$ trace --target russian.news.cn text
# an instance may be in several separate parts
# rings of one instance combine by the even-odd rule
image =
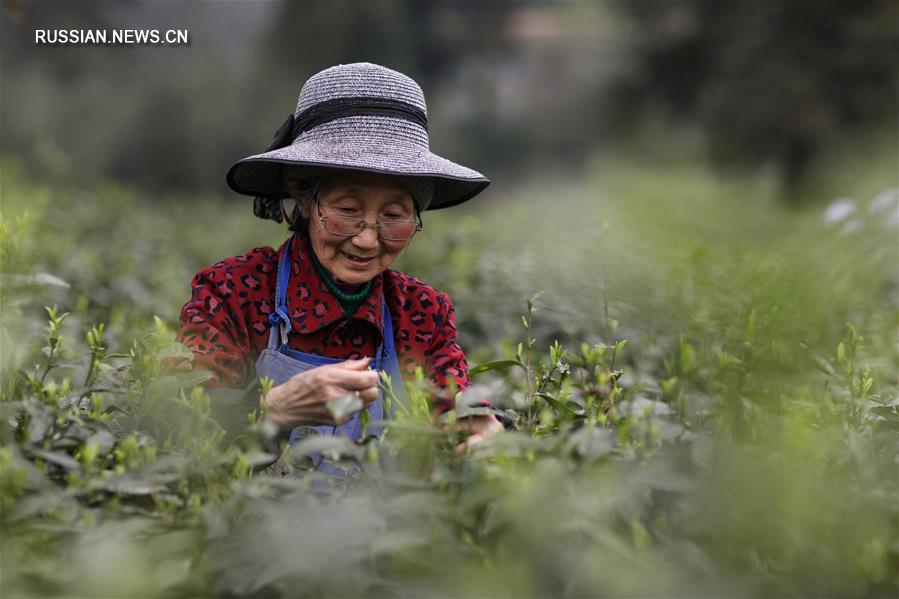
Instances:
[[[189,45],[190,41],[188,29],[169,29],[162,31],[155,29],[34,29],[34,39],[36,44],[57,45]]]

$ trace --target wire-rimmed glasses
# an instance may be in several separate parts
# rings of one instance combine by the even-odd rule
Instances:
[[[318,217],[328,233],[345,237],[352,237],[361,233],[368,227],[375,227],[381,239],[392,241],[406,241],[412,238],[416,232],[422,230],[422,224],[419,219],[412,221],[388,220],[379,220],[372,224],[361,218],[330,214],[324,215],[321,210],[320,202],[316,202]]]

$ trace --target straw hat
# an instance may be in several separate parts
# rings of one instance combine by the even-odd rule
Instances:
[[[312,177],[338,170],[356,170],[397,176],[413,183],[412,188],[433,188],[433,194],[416,198],[420,210],[445,208],[467,201],[489,186],[489,180],[481,174],[430,152],[426,105],[422,90],[414,80],[396,71],[370,63],[355,63],[331,67],[311,76],[300,92],[295,112],[287,118],[264,153],[249,156],[235,163],[227,173],[227,183],[238,193],[257,196],[257,206],[263,200],[279,200],[287,195],[280,177],[283,168]]]

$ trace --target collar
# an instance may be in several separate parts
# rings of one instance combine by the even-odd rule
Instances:
[[[378,275],[373,279],[369,294],[352,316],[347,317],[339,301],[330,291],[314,266],[311,255],[312,249],[305,234],[298,231],[280,247],[278,254],[280,259],[289,242],[291,245],[291,274],[286,296],[287,308],[293,330],[300,334],[314,333],[342,319],[354,319],[367,322],[373,326],[381,338],[383,338],[381,318],[383,279],[383,273]]]

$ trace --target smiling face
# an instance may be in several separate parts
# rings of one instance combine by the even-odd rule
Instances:
[[[388,268],[409,242],[384,240],[379,236],[376,227],[369,226],[355,236],[345,237],[329,233],[322,221],[314,203],[303,203],[300,208],[301,214],[309,223],[309,235],[312,246],[320,263],[338,284],[359,285],[370,280]],[[319,194],[319,207],[324,217],[347,217],[362,218],[371,226],[378,220],[412,221],[416,218],[414,202],[411,193],[394,178],[385,175],[347,172],[328,180],[321,188]],[[290,181],[289,188],[295,199],[299,196],[298,182]]]

